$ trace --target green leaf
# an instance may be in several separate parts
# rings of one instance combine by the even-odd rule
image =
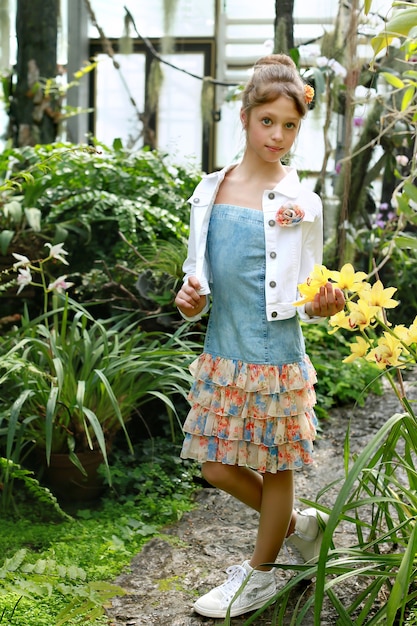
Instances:
[[[406,183],[404,186],[404,191],[407,196],[412,200],[417,203],[417,187],[410,183]]]
[[[14,572],[18,570],[26,557],[27,551],[26,549],[19,549],[11,558],[6,558],[0,570],[0,578],[5,578],[8,572]]]
[[[364,9],[365,15],[369,15],[368,14],[371,8],[372,2],[372,0],[365,0]]]
[[[56,224],[55,228],[54,243],[62,243],[67,239],[68,235],[68,230],[64,225],[60,224]]]
[[[390,84],[394,87],[400,89],[404,88],[405,84],[404,83],[400,78],[393,74],[388,72],[381,72],[381,74],[389,84]]]
[[[370,41],[374,51],[374,55],[376,55],[391,44],[393,39],[399,37],[406,37],[411,29],[417,22],[417,8],[411,8],[409,9],[405,9],[397,13],[386,25],[385,30],[380,33]]]
[[[119,152],[123,151],[123,143],[121,139],[122,138],[115,138],[113,142],[112,146],[114,150]]]
[[[414,97],[416,90],[415,86],[410,86],[405,90],[401,105],[401,110],[402,112],[406,110],[411,103]]]
[[[402,73],[404,77],[413,78],[417,80],[417,71],[415,70],[408,70]]]
[[[411,7],[403,10],[399,11],[387,22],[386,27],[386,31],[396,36],[400,35],[406,37],[409,33],[412,28],[416,25],[417,21],[417,8]]]
[[[406,193],[402,193],[401,195],[397,197],[398,207],[398,212],[405,215],[408,220],[414,222],[417,217],[417,213],[410,207],[409,198]]]
[[[401,249],[412,249],[417,251],[417,238],[409,236],[399,236],[395,238],[395,244]]]
[[[15,233],[14,231],[5,229],[0,232],[0,251],[3,256],[6,256],[8,249],[9,246],[14,237]]]
[[[415,556],[417,552],[417,526],[414,519],[409,521],[410,525],[414,524],[412,532],[409,538],[407,548],[403,556],[400,567],[388,599],[386,621],[387,626],[393,626],[398,611],[402,604],[406,603],[409,589],[413,579],[412,572],[414,564]]]
[[[324,532],[317,572],[315,598],[315,626],[320,626],[321,622],[321,613],[325,595],[326,580],[325,576],[327,560],[325,557],[330,550],[333,533],[337,525],[345,503],[363,469],[366,467],[376,450],[381,448],[382,444],[390,430],[398,423],[404,419],[404,414],[396,414],[389,418],[367,445],[355,461],[349,473],[346,478],[333,506]]]
[[[45,427],[45,436],[46,456],[48,465],[49,465],[52,447],[53,428],[56,418],[57,399],[59,392],[59,388],[55,386],[52,386],[50,392],[47,402],[46,408]]]

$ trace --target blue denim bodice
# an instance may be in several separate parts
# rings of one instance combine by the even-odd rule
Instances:
[[[208,235],[208,251],[212,275],[211,280],[212,304],[205,342],[204,351],[213,355],[229,359],[241,360],[247,363],[281,365],[303,361],[305,354],[304,340],[295,308],[293,318],[275,321],[267,321],[265,306],[265,238],[262,212],[254,209],[219,204],[214,205],[210,220]]]

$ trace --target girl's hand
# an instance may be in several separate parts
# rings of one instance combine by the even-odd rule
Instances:
[[[198,280],[195,276],[188,277],[188,282],[184,282],[175,299],[175,303],[179,310],[187,317],[192,317],[199,314],[204,308],[206,304],[206,296],[198,293],[201,286]]]
[[[322,317],[329,317],[334,315],[344,309],[345,303],[344,293],[339,288],[334,289],[331,283],[327,282],[325,286],[320,287],[319,291],[315,296],[314,301],[307,303],[305,307],[306,313],[311,317],[319,316]]]

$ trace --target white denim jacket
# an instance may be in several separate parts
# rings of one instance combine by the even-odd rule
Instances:
[[[264,189],[262,203],[264,220],[266,265],[265,292],[266,313],[268,321],[292,318],[297,312],[302,320],[308,322],[317,322],[321,317],[310,317],[306,314],[304,306],[294,307],[293,303],[299,298],[297,284],[305,282],[315,264],[322,264],[323,236],[322,204],[318,195],[302,187],[296,169],[287,168],[288,174],[272,189]],[[211,270],[207,252],[207,236],[211,212],[220,185],[229,169],[237,164],[232,164],[219,171],[204,176],[189,200],[191,204],[190,231],[188,246],[188,256],[183,266],[185,283],[190,276],[196,276],[201,284],[200,294],[210,295]],[[288,227],[277,225],[276,215],[279,208],[289,201],[301,207],[305,213],[303,221],[296,225]],[[202,313],[192,317],[182,314],[184,318],[190,321],[197,321],[209,309],[209,297]]]

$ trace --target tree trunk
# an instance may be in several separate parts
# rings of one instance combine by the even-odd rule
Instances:
[[[274,52],[279,53],[288,53],[294,46],[294,37],[293,32],[294,24],[293,20],[294,0],[275,0],[275,14],[274,29],[275,35]]]
[[[10,131],[15,146],[20,146],[50,143],[56,139],[60,103],[55,80],[57,72],[57,38],[58,0],[17,0],[16,29],[18,47],[17,56],[17,82],[11,105],[10,116]],[[46,80],[52,80],[50,84],[46,85]]]

